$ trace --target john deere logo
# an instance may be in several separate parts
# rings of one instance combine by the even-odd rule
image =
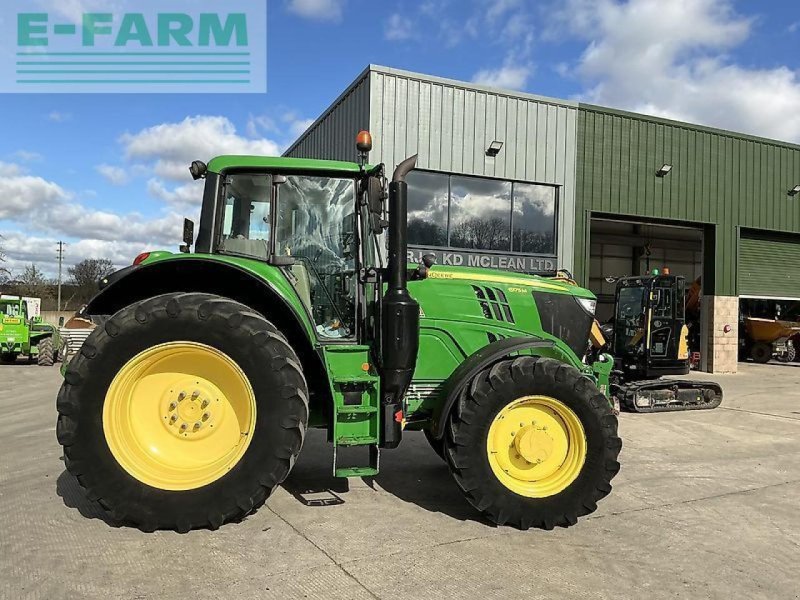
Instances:
[[[74,4],[64,3],[65,8],[49,12],[20,11],[0,23],[3,39],[16,41],[16,52],[4,53],[0,67],[0,91],[9,92],[240,92],[266,92],[266,3],[249,0],[226,0],[225,4],[210,0],[199,0],[189,3],[184,0],[118,0],[112,6],[130,10],[102,11],[77,13],[70,9]]]

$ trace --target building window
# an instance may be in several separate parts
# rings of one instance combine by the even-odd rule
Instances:
[[[511,228],[512,182],[472,177],[451,176],[450,211],[450,247],[480,250],[493,250],[506,251],[510,250],[509,244]]]
[[[443,247],[447,245],[449,187],[449,177],[444,174],[418,171],[412,171],[413,177],[408,177],[408,240],[410,244]]]
[[[554,187],[534,184],[515,183],[513,187],[513,196],[514,200],[512,218],[513,228],[512,243],[512,251],[524,253],[549,254],[555,254],[556,210],[556,193]]]
[[[409,193],[408,238],[411,245],[460,249],[550,255],[556,255],[557,190],[555,186],[514,182],[495,179],[412,170],[408,177]]]

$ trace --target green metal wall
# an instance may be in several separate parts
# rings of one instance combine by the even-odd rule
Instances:
[[[591,212],[668,220],[687,225],[715,225],[715,281],[708,287],[719,295],[737,295],[738,227],[800,233],[800,196],[790,197],[786,191],[800,182],[800,147],[712,129],[581,104],[578,117],[575,270],[579,281],[588,282],[588,225]],[[672,173],[663,178],[655,177],[655,171],[665,163],[673,165]]]

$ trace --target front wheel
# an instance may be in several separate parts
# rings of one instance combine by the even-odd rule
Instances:
[[[16,361],[17,357],[17,353],[0,353],[0,363],[7,364],[12,364]]]
[[[115,520],[135,524],[144,530],[214,528],[245,515],[261,504],[289,472],[301,448],[308,418],[308,392],[298,358],[284,336],[267,320],[237,302],[210,294],[180,293],[155,297],[126,307],[94,330],[68,366],[58,400],[57,436],[64,449],[66,467]]]
[[[611,491],[611,481],[621,467],[617,461],[622,444],[617,434],[617,419],[609,402],[593,383],[575,368],[550,358],[520,357],[502,361],[476,375],[466,386],[449,418],[445,441],[445,454],[453,476],[470,503],[492,522],[526,529],[532,526],[546,529],[574,525],[579,518],[596,510],[598,501]]]
[[[46,338],[39,341],[38,347],[37,364],[40,366],[51,366],[54,364],[55,352],[52,338]]]
[[[764,342],[757,342],[753,344],[750,353],[751,357],[756,363],[765,364],[771,360],[773,352],[772,349],[772,345]]]

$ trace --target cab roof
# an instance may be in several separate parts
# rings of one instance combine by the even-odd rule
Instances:
[[[214,158],[208,163],[208,172],[219,173],[231,169],[257,169],[285,171],[299,171],[342,172],[355,175],[359,173],[361,169],[358,163],[342,161],[281,157],[234,155],[227,155]],[[364,169],[369,172],[375,167],[368,165]]]

